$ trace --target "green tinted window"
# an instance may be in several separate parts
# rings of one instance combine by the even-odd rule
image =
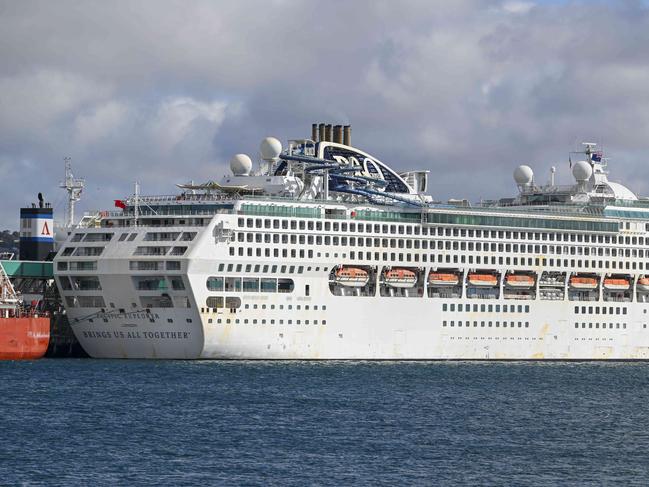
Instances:
[[[435,223],[457,225],[473,225],[499,227],[536,228],[547,229],[570,230],[602,232],[616,232],[618,229],[618,222],[612,222],[595,221],[583,220],[569,220],[521,217],[516,217],[487,215],[452,214],[450,213],[427,213],[425,216],[427,223]]]
[[[316,207],[302,207],[292,206],[270,205],[242,204],[241,206],[240,213],[244,214],[266,216],[292,217],[303,218],[320,218],[321,214],[321,209]]]

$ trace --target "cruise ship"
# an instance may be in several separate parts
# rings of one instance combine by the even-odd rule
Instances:
[[[141,196],[137,184],[133,195],[115,202],[118,209],[84,216],[55,257],[55,275],[75,335],[93,358],[206,359],[504,360],[649,360],[649,202],[608,177],[608,159],[589,142],[568,157],[575,184],[555,185],[553,168],[550,182],[538,185],[531,168],[522,164],[514,170],[515,196],[471,205],[467,200],[435,201],[428,193],[428,170],[397,171],[365,151],[352,146],[350,126],[313,124],[310,138],[289,140],[285,146],[272,136],[262,140],[258,162],[241,153],[231,158],[231,175],[201,184],[179,184],[178,194],[167,196]]]

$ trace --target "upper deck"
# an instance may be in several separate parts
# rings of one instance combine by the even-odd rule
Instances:
[[[123,210],[98,212],[86,216],[81,223],[82,227],[205,225],[216,214],[260,215],[297,218],[318,218],[348,220],[390,221],[429,224],[563,230],[589,232],[648,231],[645,221],[649,221],[649,201],[639,199],[623,185],[607,181],[607,162],[591,143],[583,151],[579,152],[585,159],[571,164],[575,185],[555,185],[554,181],[544,186],[535,185],[533,171],[527,166],[519,166],[513,174],[519,193],[516,197],[470,204],[465,200],[436,201],[426,193],[428,186],[427,171],[411,171],[399,173],[369,154],[351,146],[349,135],[343,143],[341,127],[338,138],[314,131],[311,139],[292,140],[285,151],[278,140],[270,137],[263,140],[260,149],[261,157],[258,169],[253,171],[251,158],[239,153],[231,161],[232,176],[225,176],[219,183],[212,181],[202,184],[178,184],[182,191],[177,195],[142,196],[137,193],[119,202]]]

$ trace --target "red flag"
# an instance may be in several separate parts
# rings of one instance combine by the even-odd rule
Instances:
[[[126,202],[122,200],[114,200],[114,206],[122,209],[126,209]]]

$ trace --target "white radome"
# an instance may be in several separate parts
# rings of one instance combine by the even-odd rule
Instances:
[[[591,176],[593,171],[591,166],[588,162],[584,161],[578,161],[573,165],[572,172],[574,179],[579,182],[583,181],[587,181]]]
[[[262,140],[260,146],[260,150],[261,156],[263,160],[274,160],[278,158],[282,151],[282,146],[281,142],[277,139],[273,137],[267,137]]]
[[[248,155],[244,154],[235,154],[230,161],[230,167],[233,175],[238,176],[246,176],[250,174],[252,167],[252,160]]]
[[[529,166],[525,165],[520,165],[515,169],[514,174],[514,178],[515,182],[519,185],[527,185],[531,183],[533,179],[533,170]]]

